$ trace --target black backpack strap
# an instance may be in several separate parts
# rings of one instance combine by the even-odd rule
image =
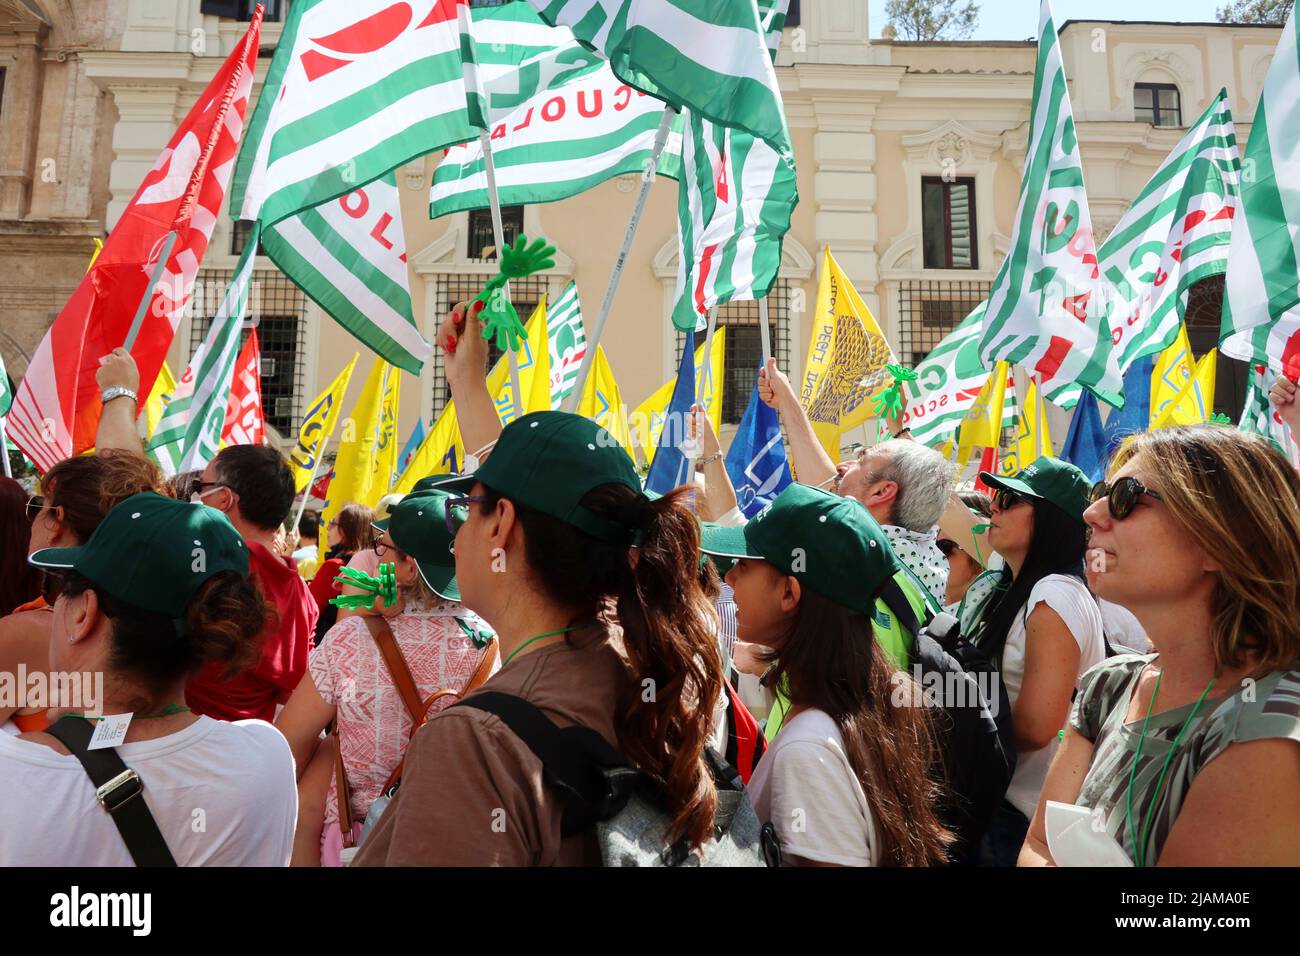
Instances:
[[[915,639],[920,633],[928,622],[929,615],[925,621],[920,620],[899,584],[891,576],[880,589],[877,596],[884,601],[889,610],[898,618],[901,627]]]
[[[611,818],[625,805],[632,792],[642,785],[644,775],[637,770],[595,730],[581,725],[559,728],[532,703],[513,695],[492,691],[480,691],[453,705],[471,707],[496,715],[542,761],[546,781],[559,795],[563,804],[562,834],[567,836],[588,830],[597,822]]]
[[[62,742],[79,761],[95,787],[98,802],[111,817],[137,866],[173,867],[177,865],[142,795],[144,787],[137,773],[125,765],[115,748],[87,749],[94,731],[91,721],[75,716],[65,716],[47,729],[47,733]]]

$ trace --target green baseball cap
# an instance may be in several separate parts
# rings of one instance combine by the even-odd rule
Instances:
[[[795,577],[803,586],[843,606],[867,615],[874,615],[876,592],[899,570],[900,564],[879,524],[859,501],[807,485],[791,484],[772,503],[742,527],[726,527],[706,522],[702,532],[702,551],[714,557],[738,559],[746,558],[767,560],[785,574]]]
[[[1051,503],[1082,524],[1084,512],[1089,505],[1091,487],[1086,476],[1077,466],[1051,456],[1042,456],[1013,476],[1001,477],[988,472],[980,472],[980,480],[990,488],[1000,488]]]
[[[453,539],[446,526],[445,506],[451,495],[438,489],[409,493],[392,508],[388,517],[374,523],[375,528],[389,533],[396,547],[413,558],[424,581],[437,595],[445,600],[459,602],[461,597],[455,577],[454,556],[451,551]]]
[[[223,513],[210,507],[145,492],[126,499],[110,510],[85,543],[75,547],[39,549],[28,558],[31,564],[54,571],[75,571],[100,589],[128,606],[174,618],[182,619],[196,592],[211,576],[231,570],[247,578],[250,560],[243,539]]]
[[[621,484],[642,495],[642,487],[632,460],[615,438],[606,430],[585,417],[564,412],[548,411],[527,414],[505,426],[489,458],[471,475],[453,476],[435,484],[438,489],[461,495],[467,494],[477,481],[513,501],[563,521],[606,543],[631,546],[639,529],[614,522],[585,508],[580,502],[592,489],[609,484]]]

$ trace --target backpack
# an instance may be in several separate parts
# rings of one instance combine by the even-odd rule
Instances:
[[[735,769],[706,746],[703,753],[716,782],[718,799],[713,836],[702,855],[689,847],[685,838],[668,844],[666,836],[672,819],[652,778],[634,767],[595,730],[581,725],[559,727],[528,701],[512,695],[484,690],[451,706],[473,707],[496,716],[543,762],[545,783],[562,799],[562,835],[566,837],[594,830],[603,866],[695,866],[765,866],[761,826]]]
[[[911,657],[912,670],[924,692],[938,684],[944,718],[934,721],[948,794],[939,810],[940,819],[958,837],[950,852],[954,864],[971,864],[988,825],[1001,804],[1016,767],[1016,750],[1012,734],[1011,711],[1006,689],[992,661],[961,634],[956,618],[943,612],[921,622],[898,584],[890,579],[879,595],[914,639]]]

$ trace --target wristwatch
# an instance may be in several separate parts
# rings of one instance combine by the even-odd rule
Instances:
[[[121,397],[129,397],[134,403],[138,405],[138,396],[136,392],[128,388],[121,386],[110,386],[102,391],[101,396],[101,404],[105,405],[112,400]]]

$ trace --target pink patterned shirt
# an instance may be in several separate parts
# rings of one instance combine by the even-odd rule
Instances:
[[[343,761],[350,787],[354,819],[360,822],[403,755],[409,740],[411,720],[376,643],[361,617],[347,617],[330,629],[309,659],[309,672],[324,701],[335,705]],[[454,620],[459,617],[476,630],[486,629],[483,621],[457,604],[444,604],[427,611],[405,612],[388,621],[423,700],[440,690],[462,690],[480,663],[483,653]],[[331,777],[325,816],[326,830],[338,819],[336,781]],[[450,696],[439,699],[430,709],[430,716],[458,700]]]

